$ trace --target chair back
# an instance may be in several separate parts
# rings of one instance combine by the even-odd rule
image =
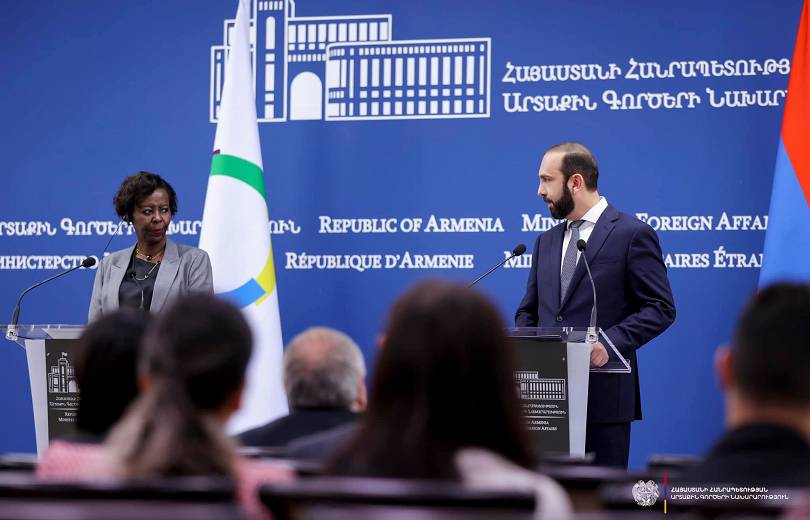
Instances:
[[[294,482],[265,485],[260,490],[260,498],[278,520],[294,519],[299,520],[357,518],[428,518],[441,519],[462,518],[495,518],[528,520],[532,518],[536,503],[535,494],[530,491],[509,491],[472,488],[455,482],[344,477],[315,477]]]
[[[243,518],[235,499],[235,488],[228,479],[201,477],[161,478],[135,482],[101,481],[95,482],[39,481],[31,473],[0,473],[0,517],[4,520],[63,520],[69,518],[89,520],[134,520],[138,519],[159,520],[205,520],[210,519],[239,520]]]

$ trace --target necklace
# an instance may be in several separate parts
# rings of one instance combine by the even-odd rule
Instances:
[[[136,275],[134,271],[134,266],[131,276],[136,282],[145,281],[150,278],[150,277],[158,267],[162,261],[165,251],[165,245],[159,253],[155,255],[147,255],[141,251],[136,243],[135,251],[136,257],[141,257],[145,258],[147,262],[154,262],[154,264],[147,274],[141,278]]]
[[[147,273],[143,278],[139,278],[135,273],[133,269],[132,275],[131,275],[134,280],[139,281],[144,281],[148,279],[152,275],[155,270],[160,265],[161,261],[157,261],[153,266]]]
[[[144,258],[151,263],[153,260],[159,264],[165,252],[165,246],[158,254],[152,255],[148,255],[142,252],[136,244],[135,251],[136,255]]]

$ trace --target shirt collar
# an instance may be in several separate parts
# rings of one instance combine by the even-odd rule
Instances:
[[[595,225],[601,215],[607,207],[608,203],[605,197],[601,196],[599,201],[582,216],[580,220],[591,223]],[[570,227],[571,221],[568,222],[568,227]]]

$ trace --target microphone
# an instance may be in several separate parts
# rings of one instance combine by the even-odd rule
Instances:
[[[130,280],[133,280],[138,287],[140,291],[140,303],[138,309],[140,310],[144,310],[144,298],[145,300],[144,288],[141,284],[134,271],[129,273]]]
[[[17,328],[18,319],[19,319],[21,301],[25,295],[34,289],[51,281],[61,277],[80,268],[88,268],[96,265],[96,259],[92,257],[87,257],[80,264],[76,266],[56,274],[29,287],[22,292],[17,299],[10,323],[7,328],[6,336],[7,340],[16,341],[18,337]]]
[[[589,343],[594,343],[598,341],[598,337],[596,332],[597,312],[597,298],[595,285],[585,253],[587,242],[583,239],[579,239],[576,244],[577,248],[581,253],[581,258],[583,259],[587,272],[592,287],[593,295],[593,305],[591,311],[590,321],[586,336],[586,341]]]
[[[516,246],[513,250],[511,255],[503,260],[497,264],[484,274],[475,279],[468,287],[472,287],[476,285],[479,281],[486,277],[504,264],[508,261],[525,253],[526,249],[526,245],[521,243]]]

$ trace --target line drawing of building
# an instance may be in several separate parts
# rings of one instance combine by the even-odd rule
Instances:
[[[69,362],[66,352],[62,352],[62,354],[55,365],[49,365],[50,370],[48,374],[48,393],[74,393],[78,392],[77,384],[74,373],[74,368]]]
[[[566,400],[566,383],[565,379],[555,378],[540,378],[538,371],[514,371],[515,384],[519,399],[524,400]]]
[[[282,122],[290,120],[323,120],[330,121],[416,119],[490,118],[491,68],[491,38],[420,39],[393,40],[393,15],[386,14],[296,17],[296,0],[253,0],[250,32],[258,122]],[[224,20],[223,44],[211,46],[210,98],[209,121],[217,123],[223,85],[225,64],[236,20]]]

